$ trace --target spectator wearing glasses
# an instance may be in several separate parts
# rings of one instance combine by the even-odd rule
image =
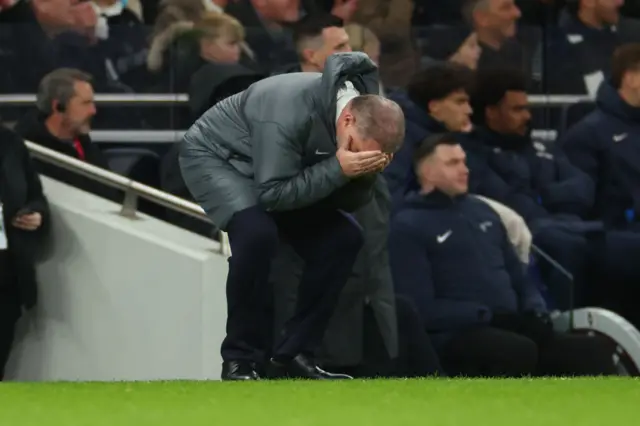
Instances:
[[[292,72],[322,72],[325,62],[331,54],[341,52],[351,52],[351,47],[349,41],[349,37],[343,26],[342,20],[330,14],[321,14],[317,15],[309,15],[303,18],[292,26],[294,44],[300,61],[293,64],[289,64],[273,74],[278,74]]]
[[[16,126],[16,130],[23,138],[53,150],[104,169],[109,169],[107,162],[100,150],[90,139],[91,122],[96,113],[93,88],[90,75],[75,69],[62,68],[47,74],[42,80],[39,86],[36,103],[37,109],[24,115]],[[106,198],[117,199],[113,190],[91,180],[86,179],[78,174],[39,160],[35,160],[36,167],[40,173],[59,181]]]

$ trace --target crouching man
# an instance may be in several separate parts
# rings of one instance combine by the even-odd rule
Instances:
[[[508,239],[506,231],[497,213],[485,202],[467,194],[469,171],[465,163],[465,153],[452,134],[437,134],[426,139],[416,151],[414,164],[421,190],[407,196],[391,223],[390,238],[390,260],[396,291],[412,299],[420,312],[425,327],[431,335],[445,369],[449,375],[514,377],[526,375],[590,375],[613,374],[612,349],[598,337],[555,333],[543,300],[536,286],[525,274],[525,268]]]

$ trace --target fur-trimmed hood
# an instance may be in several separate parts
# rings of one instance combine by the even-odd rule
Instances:
[[[158,33],[153,37],[147,57],[147,69],[152,72],[159,72],[163,67],[165,54],[174,42],[181,36],[193,31],[195,23],[187,21],[180,21],[169,25],[169,26],[162,31]]]

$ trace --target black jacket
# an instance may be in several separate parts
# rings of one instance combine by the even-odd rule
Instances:
[[[1,284],[17,286],[21,304],[27,308],[31,308],[35,305],[37,297],[37,286],[35,268],[36,261],[43,251],[49,231],[49,209],[47,201],[44,195],[39,177],[34,168],[27,149],[20,137],[12,131],[0,126],[0,198],[3,208],[3,216],[8,242],[8,265],[12,281]],[[43,219],[42,225],[36,231],[26,231],[18,229],[11,224],[17,213],[23,209],[27,209],[41,214]]]
[[[36,111],[32,111],[21,118],[14,129],[25,139],[74,158],[80,158],[72,143],[59,140],[49,132],[45,125],[46,116]],[[56,180],[77,188],[114,201],[120,201],[120,197],[117,191],[72,171],[38,160],[34,160],[37,170],[42,174]],[[89,164],[109,170],[108,163],[98,147],[91,143],[90,136],[86,135],[79,138],[85,155],[85,161]]]

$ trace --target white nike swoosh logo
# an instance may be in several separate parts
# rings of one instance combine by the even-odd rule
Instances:
[[[450,230],[445,233],[441,235],[437,236],[437,239],[438,243],[442,243],[447,240],[452,233],[452,231]]]
[[[619,142],[627,138],[628,134],[626,132],[625,134],[615,135],[613,137],[614,142]]]
[[[329,153],[330,152],[319,151],[321,150],[316,150],[315,153],[317,155],[328,155]]]

